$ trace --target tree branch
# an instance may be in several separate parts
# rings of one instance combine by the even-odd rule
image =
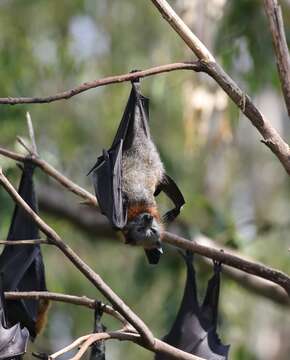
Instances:
[[[32,162],[48,175],[53,178],[63,186],[86,201],[89,204],[93,206],[98,208],[97,198],[86,190],[82,188],[69,179],[58,171],[44,160],[36,156],[32,156],[28,158],[30,158]],[[24,162],[27,158],[27,156],[22,155],[0,147],[0,155],[4,156],[17,161]]]
[[[82,306],[92,309],[96,309],[96,300],[92,299],[85,296],[77,296],[65,294],[49,292],[39,292],[35,291],[25,292],[20,292],[5,292],[5,298],[10,300],[27,299],[36,299],[34,300],[45,299],[60,302],[68,303],[70,304]],[[101,303],[101,307],[104,312],[112,316],[122,323],[125,327],[128,324],[124,317],[112,307],[106,304]]]
[[[13,246],[22,245],[40,244],[43,244],[52,245],[50,241],[42,239],[35,239],[29,240],[29,239],[27,240],[0,240],[0,244],[3,245]]]
[[[283,93],[284,99],[288,113],[288,116],[290,116],[290,60],[289,51],[286,38],[284,27],[282,12],[281,6],[277,0],[264,0],[264,5],[265,9],[268,19],[272,36],[272,40],[276,56],[276,60],[278,72]]]
[[[288,296],[290,295],[290,277],[278,270],[273,269],[262,264],[241,258],[233,254],[219,250],[206,246],[199,244],[195,241],[190,241],[179,236],[175,235],[171,233],[165,232],[164,235],[163,242],[173,245],[186,250],[189,250],[200,255],[219,261],[225,264],[241,270],[248,273],[271,281],[279,285],[287,292]]]
[[[96,341],[112,339],[117,339],[121,341],[131,341],[151,351],[156,352],[160,352],[165,354],[171,358],[182,360],[206,360],[199,357],[188,353],[173,347],[170,345],[158,339],[155,339],[155,344],[154,348],[150,348],[147,344],[144,343],[140,335],[128,332],[120,331],[113,331],[106,333],[97,333],[85,335],[77,339],[71,344],[62,349],[55,353],[49,356],[49,359],[54,359],[75,348],[80,346],[80,351],[72,358],[69,360],[79,360],[92,343]]]
[[[203,47],[200,46],[200,40],[198,43],[194,40],[195,36],[191,38],[188,35],[188,30],[184,30],[186,26],[180,17],[175,13],[166,0],[151,0],[151,1],[163,16],[186,43],[195,53],[198,57],[202,65],[202,69],[198,71],[204,71],[214,79],[248,118],[257,129],[264,139],[263,141],[278,158],[288,174],[290,175],[290,151],[289,146],[281,137],[269,121],[255,106],[248,95],[243,92],[239,87],[214,59],[209,61],[207,54],[206,48],[203,44]]]
[[[163,65],[151,68],[141,71],[119,75],[107,77],[102,79],[86,82],[76,87],[66,91],[58,93],[54,95],[43,97],[21,97],[17,98],[13,97],[0,98],[0,104],[8,104],[12,105],[28,103],[48,103],[64,99],[68,99],[74,96],[91,89],[107,85],[112,84],[130,81],[134,80],[138,78],[142,78],[163,73],[168,72],[179,70],[190,70],[199,71],[200,65],[198,62],[178,62],[180,63],[175,63]]]

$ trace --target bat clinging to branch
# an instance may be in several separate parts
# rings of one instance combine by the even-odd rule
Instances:
[[[97,162],[91,171],[93,175],[93,180],[96,194],[102,213],[107,216],[111,224],[114,228],[122,231],[126,243],[132,245],[139,245],[144,247],[149,263],[157,264],[162,253],[161,241],[163,229],[162,219],[157,208],[155,197],[162,191],[174,202],[175,208],[167,212],[163,218],[164,222],[173,221],[180,211],[185,202],[183,196],[174,181],[166,174],[157,150],[150,136],[149,123],[149,99],[144,97],[140,92],[140,86],[139,81],[134,81],[132,85],[131,93],[115,138],[110,149],[103,151],[103,155],[98,158]]]
[[[6,246],[0,256],[0,270],[3,274],[3,287],[5,291],[46,291],[44,267],[42,256],[39,243],[31,245]],[[19,322],[29,330],[30,336],[34,339],[44,325],[45,315],[48,308],[48,300],[41,300],[24,299],[22,300],[7,300],[7,318],[10,326]],[[38,239],[39,235],[38,227],[32,219],[20,206],[16,205],[13,216],[7,240],[15,240]],[[19,194],[29,205],[35,211],[37,211],[37,203],[34,190],[33,175],[35,165],[27,159],[24,163],[23,172],[19,188]]]

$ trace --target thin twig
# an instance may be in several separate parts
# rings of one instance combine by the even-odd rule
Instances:
[[[40,244],[43,244],[52,245],[50,241],[42,239],[35,239],[31,240],[27,239],[29,240],[0,240],[0,244],[3,245],[13,246],[22,245]]]
[[[36,143],[35,138],[34,130],[32,120],[29,112],[26,112],[26,117],[28,129],[31,142],[32,146],[33,153],[37,158],[38,154],[39,156]]]
[[[95,334],[91,334],[91,335],[88,339],[84,341],[76,355],[71,358],[70,360],[80,360],[85,353],[92,344],[97,341],[103,340],[103,341],[111,338],[110,334],[106,333],[93,333]]]
[[[49,358],[51,360],[56,358],[70,351],[76,347],[77,347],[81,344],[86,340],[90,338],[92,334],[90,334],[82,336],[74,341],[74,342],[60,350],[50,355]]]
[[[139,334],[133,334],[129,332],[119,331],[114,331],[106,333],[98,333],[85,335],[75,340],[73,343],[53,354],[49,357],[51,360],[70,351],[83,343],[87,340],[87,343],[83,345],[81,353],[77,353],[77,358],[74,357],[69,360],[81,359],[80,358],[88,348],[88,343],[92,344],[93,342],[103,340],[113,339],[117,339],[121,341],[131,341],[151,351],[166,354],[168,358],[172,359],[183,360],[206,360],[202,358],[183,351],[176,348],[158,339],[154,339],[154,346],[150,347],[142,341],[142,339]]]
[[[246,95],[239,87],[214,59],[209,61],[208,51],[204,44],[200,45],[202,43],[196,40],[195,36],[182,20],[170,6],[166,0],[150,0],[155,6],[163,17],[179,35],[184,41],[194,52],[200,60],[202,67],[199,71],[205,72],[214,79],[233,101],[249,119],[263,137],[265,143],[278,158],[288,174],[290,175],[290,151],[289,146],[281,137],[271,123],[257,108],[253,103],[248,95]],[[188,31],[192,33],[190,37]]]
[[[76,87],[66,91],[58,93],[54,95],[43,97],[24,97],[14,98],[12,97],[0,98],[0,104],[8,104],[12,105],[28,103],[34,104],[37,103],[48,103],[64,99],[68,99],[76,95],[91,89],[106,85],[130,81],[134,80],[138,78],[142,78],[163,73],[168,72],[179,70],[191,70],[198,71],[200,66],[198,62],[178,62],[180,63],[175,63],[163,65],[151,68],[141,71],[134,72],[120,75],[112,76],[92,81],[86,82]]]
[[[268,19],[273,43],[276,56],[276,60],[280,81],[282,88],[284,99],[287,109],[290,118],[290,60],[289,51],[286,38],[283,19],[281,6],[279,4],[277,0],[264,0],[264,5],[265,9]]]
[[[29,154],[30,155],[32,156],[33,155],[33,151],[24,140],[24,139],[19,136],[16,137],[18,142]]]
[[[82,306],[92,309],[96,309],[96,300],[92,299],[85,296],[78,296],[58,293],[48,292],[39,292],[35,291],[25,292],[20,292],[5,292],[5,297],[12,300],[23,299],[36,299],[34,300],[45,299],[60,302],[68,303],[70,304]],[[125,326],[129,325],[123,316],[112,307],[107,304],[101,303],[101,307],[103,312],[113,317],[119,321]]]
[[[57,170],[52,166],[42,159],[41,158],[32,156],[31,161],[36,165],[43,171],[62,185],[70,191],[79,196],[92,206],[98,208],[97,198],[86,190],[82,188],[76,184]],[[3,148],[0,148],[0,155],[10,158],[17,161],[24,162],[27,157],[25,156]]]
[[[56,245],[64,254],[85,276],[90,282],[96,286],[103,295],[107,298],[117,311],[121,313],[126,319],[142,336],[147,343],[152,346],[154,342],[154,338],[151,332],[144,322],[137,316],[109,286],[105,283],[101,277],[97,274],[64,242],[56,232],[36,214],[22,198],[14,188],[3,173],[0,167],[0,182],[15,202],[26,211],[29,216],[33,219],[40,229],[52,243]]]

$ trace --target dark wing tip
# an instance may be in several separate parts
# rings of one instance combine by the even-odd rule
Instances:
[[[151,249],[147,250],[147,248],[145,251],[149,264],[154,265],[158,264],[158,263],[163,252],[162,248],[154,248],[156,249]]]

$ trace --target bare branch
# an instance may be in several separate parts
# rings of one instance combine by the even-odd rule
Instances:
[[[35,291],[25,292],[20,292],[5,292],[5,298],[13,300],[22,299],[36,299],[34,300],[44,299],[61,302],[69,303],[75,305],[83,306],[92,309],[96,309],[96,300],[92,299],[85,296],[78,296],[58,293],[48,292],[39,292]],[[128,324],[124,317],[112,307],[106,304],[102,303],[101,305],[103,312],[112,316],[122,323],[125,327]]]
[[[166,232],[165,232],[163,240],[165,242],[183,249],[191,251],[198,254],[215,260],[220,261],[224,264],[228,265],[241,270],[250,274],[255,275],[260,277],[271,281],[279,285],[287,292],[288,296],[290,295],[290,277],[278,270],[273,269],[262,264],[241,258],[231,253],[219,250],[206,246],[199,244],[195,241],[190,241],[179,236]]]
[[[179,70],[192,70],[199,71],[200,65],[198,62],[181,62],[177,63],[168,64],[151,68],[141,71],[119,75],[107,77],[102,79],[86,82],[72,89],[49,96],[45,97],[24,97],[14,98],[12,97],[0,98],[0,104],[8,104],[12,105],[28,103],[48,103],[64,99],[68,99],[74,96],[91,89],[106,85],[124,82],[131,81],[138,78],[142,78],[163,73],[168,72]]]
[[[278,158],[288,174],[290,175],[290,151],[289,146],[281,137],[269,121],[255,106],[248,95],[246,95],[221,67],[215,60],[211,61],[204,57],[207,54],[199,51],[198,43],[192,38],[188,37],[187,30],[185,31],[185,25],[181,18],[175,13],[166,0],[151,0],[151,1],[163,16],[191,49],[197,54],[199,52],[198,57],[201,59],[202,69],[198,71],[204,71],[214,79],[233,101],[249,119],[263,137],[264,141],[271,150]],[[170,21],[175,18],[174,22]],[[185,41],[185,36],[187,40]]]
[[[97,333],[85,335],[77,339],[71,344],[64,348],[53,354],[49,357],[51,360],[56,358],[73,349],[81,345],[80,351],[72,358],[69,360],[79,360],[83,355],[90,345],[96,341],[112,339],[117,339],[121,341],[131,341],[151,351],[156,352],[160,352],[165,354],[173,359],[186,360],[206,360],[199,357],[188,353],[173,347],[170,345],[160,340],[156,339],[153,347],[148,347],[148,345],[144,343],[138,334],[134,334],[129,332],[119,331],[112,331],[114,332],[102,333]]]
[[[281,6],[277,0],[264,0],[264,5],[265,9],[268,19],[272,36],[272,39],[276,56],[276,60],[280,81],[282,88],[284,99],[288,112],[288,116],[290,116],[290,60],[289,51],[286,38],[283,19]]]
[[[96,286],[103,295],[107,298],[117,311],[121,313],[126,319],[142,336],[146,342],[152,346],[154,343],[154,338],[150,330],[145,324],[118,296],[102,279],[99,275],[94,272],[67,244],[65,244],[58,234],[39,217],[20,196],[3,173],[0,167],[0,182],[14,201],[26,211],[37,224],[42,232],[47,236],[49,240],[59,248],[64,254],[85,276],[90,282]]]
[[[31,142],[32,146],[33,153],[37,158],[38,154],[37,146],[36,144],[34,130],[32,120],[29,112],[26,112],[26,117],[28,129]]]
[[[58,171],[44,160],[38,157],[31,156],[31,161],[39,167],[43,171],[54,179],[70,191],[84,199],[88,203],[98,208],[97,198],[90,193],[76,184]],[[24,162],[27,158],[26,156],[7,150],[3,148],[0,148],[0,155],[2,155],[20,162]]]
[[[35,239],[29,240],[30,239],[26,240],[0,240],[0,244],[3,245],[13,246],[22,245],[40,244],[44,244],[51,245],[53,244],[47,240],[41,239]]]
[[[18,136],[16,137],[18,142],[29,154],[30,155],[32,156],[33,155],[33,151],[20,136]]]

